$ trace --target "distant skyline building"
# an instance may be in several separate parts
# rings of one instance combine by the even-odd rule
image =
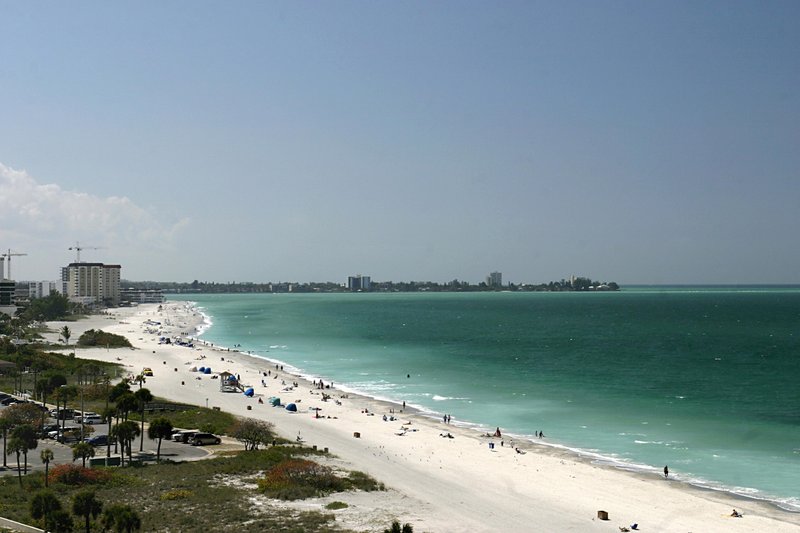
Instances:
[[[502,287],[502,272],[492,272],[486,277],[486,282],[487,286],[492,287]]]
[[[54,281],[39,281],[37,282],[29,282],[28,296],[30,299],[39,298],[44,298],[57,291],[57,283]]]
[[[12,306],[14,302],[15,298],[15,293],[16,285],[13,281],[6,279],[2,279],[0,282],[0,307],[5,307]],[[11,314],[13,315],[13,310]]]
[[[70,300],[87,305],[107,303],[116,306],[120,301],[120,295],[121,265],[106,265],[102,263],[72,263],[62,269],[62,282],[63,292]]]
[[[363,276],[359,274],[355,276],[348,276],[348,289],[352,291],[360,291],[358,290],[366,291],[370,290],[371,284],[371,278],[368,276]]]
[[[155,303],[163,303],[165,300],[163,293],[161,289],[142,289],[128,288],[120,290],[120,298],[122,302],[127,302],[132,304]]]

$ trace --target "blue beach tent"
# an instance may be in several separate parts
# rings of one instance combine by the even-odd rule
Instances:
[[[205,373],[206,368],[204,367],[200,367],[199,370],[200,373]]]
[[[244,395],[248,397],[252,397],[254,394],[254,389],[252,388],[248,388],[244,391]]]
[[[211,374],[211,369],[210,367],[206,367],[204,373],[205,374]]]
[[[297,412],[297,407],[295,403],[290,403],[286,405],[286,410],[292,412]]]

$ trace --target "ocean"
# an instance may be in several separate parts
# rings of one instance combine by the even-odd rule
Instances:
[[[489,431],[499,426],[505,433],[577,451],[603,464],[658,473],[668,464],[673,478],[700,486],[773,502],[788,511],[800,511],[800,289],[788,287],[678,288],[642,287],[611,293],[417,293],[170,295],[170,300],[194,300],[213,324],[201,336],[216,345],[234,347],[280,363],[306,376],[335,382],[337,388],[414,406],[436,418],[449,413],[454,422]],[[541,430],[544,440],[533,436]]]

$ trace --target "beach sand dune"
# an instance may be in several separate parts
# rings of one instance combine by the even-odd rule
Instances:
[[[159,336],[193,336],[203,317],[185,302],[169,302],[160,308],[155,304],[113,310],[69,325],[75,341],[83,330],[94,328],[127,336],[135,349],[77,349],[76,357],[120,362],[133,375],[150,366],[155,373],[145,383],[154,395],[180,402],[219,408],[240,416],[258,418],[272,422],[281,436],[293,441],[299,436],[305,444],[329,449],[343,467],[368,473],[391,489],[387,495],[359,495],[357,508],[349,508],[349,526],[373,531],[387,526],[386,517],[396,517],[402,522],[410,522],[418,532],[484,531],[488,532],[575,531],[618,532],[620,527],[638,523],[641,531],[709,532],[800,531],[800,517],[764,503],[695,488],[654,475],[627,472],[593,464],[572,454],[529,443],[513,443],[479,435],[475,431],[441,423],[410,411],[400,413],[400,406],[330,389],[317,390],[312,383],[276,368],[274,363],[239,353],[197,344],[193,348],[159,343]],[[190,370],[202,366],[211,367],[214,373],[226,371],[240,376],[241,382],[254,388],[254,397],[220,391],[219,380]],[[279,396],[284,404],[293,402],[299,407],[296,413],[268,405],[268,397]],[[735,519],[728,516],[734,507],[743,513],[745,518]],[[597,518],[600,509],[609,513],[608,521]],[[55,332],[63,323],[50,323]],[[57,343],[57,332],[47,336]],[[324,402],[322,391],[332,397]],[[384,414],[397,420],[383,420]],[[147,321],[161,322],[157,327]],[[514,451],[521,446],[525,453]]]

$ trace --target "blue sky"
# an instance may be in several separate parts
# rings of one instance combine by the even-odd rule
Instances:
[[[800,283],[800,247],[796,246],[800,217],[800,3],[791,2],[174,2],[2,2],[0,11],[0,248],[29,253],[13,260],[16,279],[51,279],[75,255],[67,249],[77,241],[103,249],[84,251],[83,259],[122,264],[125,279],[236,281],[341,281],[358,272],[380,280],[479,281],[496,269],[510,282],[538,282],[576,275],[628,283]]]

